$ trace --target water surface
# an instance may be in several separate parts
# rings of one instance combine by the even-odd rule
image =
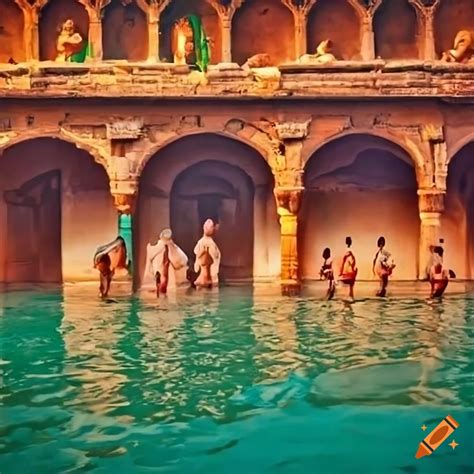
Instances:
[[[421,298],[366,299],[353,304],[253,294],[251,290],[232,288],[215,293],[201,293],[161,299],[122,297],[106,302],[96,299],[96,289],[73,287],[62,290],[10,291],[0,295],[0,473],[30,472],[167,473],[474,473],[474,430],[473,332],[474,298],[453,295],[434,303]],[[427,433],[420,430],[423,423],[431,430],[448,413],[461,424],[452,437],[459,445],[454,451],[446,442],[431,456],[415,461],[416,448]]]

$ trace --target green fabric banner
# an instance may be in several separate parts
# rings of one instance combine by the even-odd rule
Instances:
[[[82,50],[79,52],[71,56],[70,62],[80,63],[84,63],[86,58],[91,56],[91,47],[88,41],[86,41],[84,46]]]
[[[196,57],[196,64],[201,72],[207,72],[207,68],[210,61],[210,55],[208,43],[207,38],[204,31],[202,23],[199,17],[195,15],[189,15],[187,18],[190,24],[193,31],[193,36],[195,53]]]

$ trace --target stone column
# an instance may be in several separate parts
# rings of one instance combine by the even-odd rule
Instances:
[[[268,245],[268,238],[267,209],[269,193],[269,188],[265,185],[260,185],[255,187],[254,202],[254,266],[253,273],[256,278],[268,276],[269,272]]]
[[[301,9],[297,9],[293,11],[295,26],[295,49],[296,59],[308,53],[307,38],[307,14],[305,10]]]
[[[428,60],[435,60],[437,57],[435,45],[434,28],[434,12],[433,8],[425,9],[425,14],[423,20],[423,26],[424,46],[423,59]]]
[[[298,214],[300,207],[303,191],[303,187],[297,188],[275,188],[274,192],[277,203],[277,211],[279,218],[281,233],[281,283],[283,295],[294,295],[300,293],[301,285],[299,271],[298,248],[297,244]]]
[[[221,62],[226,63],[232,63],[232,16],[229,14],[227,14],[220,16],[222,32],[221,30],[222,37],[222,41]]]
[[[24,39],[26,51],[25,50],[26,61],[37,61],[40,59],[39,42],[39,12],[37,7],[26,6],[21,6],[24,16]]]
[[[375,59],[375,38],[373,28],[373,17],[371,14],[367,14],[362,24],[362,28],[361,37],[362,35],[361,44],[361,52],[362,60],[366,61],[370,61]]]
[[[426,278],[426,269],[431,256],[430,246],[438,245],[441,225],[440,219],[444,210],[444,201],[445,193],[437,189],[418,189],[419,201],[420,229],[419,254],[419,259],[418,278],[422,279]]]
[[[90,49],[88,60],[98,61],[102,60],[103,56],[102,28],[102,23],[100,17],[96,15],[92,15],[94,16],[90,16],[88,41],[90,46],[89,51]]]
[[[153,63],[160,62],[160,20],[159,22],[160,15],[158,11],[150,5],[148,16],[148,62]]]

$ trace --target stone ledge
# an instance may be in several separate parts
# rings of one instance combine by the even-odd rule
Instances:
[[[438,61],[386,61],[377,60],[368,62],[341,61],[333,64],[323,65],[286,64],[275,69],[275,77],[265,76],[260,69],[249,70],[232,63],[212,65],[206,75],[185,66],[176,66],[172,64],[130,63],[120,61],[99,63],[59,64],[52,62],[12,65],[0,65],[0,98],[62,98],[66,97],[129,98],[163,97],[168,98],[198,97],[207,98],[269,98],[291,97],[295,98],[372,97],[474,97],[474,64],[449,64]]]

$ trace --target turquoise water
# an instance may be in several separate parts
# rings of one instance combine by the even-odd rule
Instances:
[[[461,473],[474,473],[473,297],[452,296],[437,304],[420,299],[365,300],[351,305],[339,301],[325,302],[314,299],[289,299],[273,295],[256,296],[250,291],[235,288],[159,300],[118,297],[116,301],[102,302],[96,298],[96,289],[86,287],[52,291],[16,291],[0,294],[0,422],[0,473],[48,473],[71,472],[124,473]],[[420,429],[424,423],[430,430],[449,413],[461,426],[432,456],[415,460],[417,446],[427,433]],[[454,451],[448,444],[454,438],[459,445]]]

